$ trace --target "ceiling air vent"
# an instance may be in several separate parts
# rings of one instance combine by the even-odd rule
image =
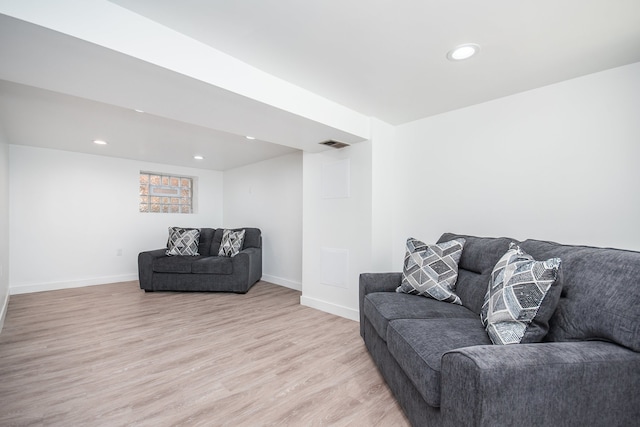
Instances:
[[[323,145],[337,149],[339,149],[350,146],[349,145],[349,144],[337,141],[331,140],[326,141],[322,142],[319,144]]]

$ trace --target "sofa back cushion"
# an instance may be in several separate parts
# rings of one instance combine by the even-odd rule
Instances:
[[[244,238],[243,245],[242,249],[251,248],[262,248],[261,230],[258,228],[236,228],[230,230],[237,231],[246,230]],[[220,228],[214,231],[210,249],[210,254],[216,256],[218,255],[220,246],[223,237],[224,229]]]
[[[209,256],[211,255],[210,251],[215,229],[211,228],[200,228],[200,235],[198,249],[198,253],[203,256]]]
[[[640,351],[640,285],[640,252],[579,246],[562,245],[557,243],[534,240],[526,240],[519,245],[536,259],[546,259],[558,256],[562,261],[561,273],[557,280],[562,280],[562,291],[558,305],[549,323],[550,329],[544,341],[604,340],[614,342],[636,351]]]
[[[455,287],[455,292],[461,299],[462,305],[479,315],[484,301],[484,297],[487,291],[492,270],[497,262],[506,252],[509,248],[509,243],[518,241],[508,238],[488,238],[446,233],[439,238],[438,243],[444,242],[458,238],[462,238],[466,240],[458,265],[458,278]]]

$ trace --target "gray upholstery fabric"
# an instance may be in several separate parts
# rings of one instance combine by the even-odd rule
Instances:
[[[477,345],[486,345],[491,343],[481,323],[476,318],[468,319],[431,319],[397,320],[391,321],[387,330],[387,345],[390,352],[404,371],[427,404],[436,407],[440,407],[440,396],[441,360],[443,353],[463,347]]]
[[[227,275],[233,273],[233,263],[231,259],[226,257],[217,257],[211,256],[200,259],[192,263],[191,268],[191,272],[197,274],[222,274]]]
[[[159,257],[154,259],[152,263],[152,272],[173,273],[192,273],[192,264],[197,261],[204,258],[201,256],[167,256],[165,257]]]
[[[215,229],[211,228],[201,228],[200,233],[199,246],[198,251],[201,256],[210,256],[211,254],[210,250]]]
[[[422,319],[445,318],[464,318],[478,320],[478,316],[465,307],[450,303],[444,304],[439,304],[440,301],[420,296],[401,293],[379,292],[366,295],[364,299],[364,313],[371,322],[382,339],[386,340],[388,323],[392,320],[401,319]]]
[[[463,237],[466,241],[458,266],[458,279],[455,286],[455,292],[460,298],[463,305],[479,315],[489,283],[491,273],[495,265],[508,249],[511,242],[518,242],[509,238],[485,238],[449,233],[445,233],[438,239],[439,243]]]
[[[478,346],[462,348],[445,354],[442,360],[442,387],[441,406],[442,416],[451,420],[454,425],[501,426],[526,426],[635,426],[640,418],[640,354],[610,343],[592,341],[590,342],[521,344],[509,346]]]
[[[152,289],[153,267],[153,263],[155,259],[162,257],[166,257],[166,249],[157,249],[155,250],[143,252],[138,255],[138,264],[139,282],[141,289]]]
[[[562,245],[556,243],[528,240],[521,244],[522,248],[533,256],[543,258],[558,257],[562,258],[561,277],[563,289],[558,306],[549,323],[549,332],[546,339],[552,341],[590,340],[597,339],[611,341],[640,352],[640,252]]]
[[[246,232],[243,248],[235,257],[221,260],[211,254],[217,254],[220,241],[216,241],[215,236],[219,234],[221,239],[222,229],[201,228],[199,256],[176,256],[166,257],[164,249],[141,252],[138,257],[139,286],[146,291],[213,291],[245,293],[262,277],[262,246],[261,231],[256,228],[245,228]]]
[[[455,425],[449,424],[445,424],[446,420],[440,416],[440,409],[426,404],[422,397],[406,374],[389,351],[385,341],[382,340],[374,330],[370,322],[365,318],[363,325],[364,333],[368,338],[365,340],[365,344],[371,356],[385,380],[393,391],[396,398],[413,427],[432,427],[445,426],[452,427]]]
[[[640,418],[640,295],[640,252],[573,246],[530,240],[522,242],[507,238],[484,238],[447,233],[439,241],[462,237],[467,240],[459,264],[459,274],[456,290],[463,303],[474,315],[468,318],[450,316],[451,312],[442,313],[434,306],[463,307],[424,298],[435,305],[429,307],[413,305],[413,301],[403,304],[395,291],[401,280],[401,273],[363,273],[360,277],[360,333],[371,356],[413,426],[556,426],[635,426]],[[462,336],[481,327],[479,314],[491,271],[500,257],[507,251],[510,242],[519,243],[524,250],[540,261],[558,256],[562,261],[558,279],[562,281],[562,292],[557,309],[551,318],[546,342],[505,346],[487,345],[466,345]],[[438,356],[444,350],[440,362],[440,408],[436,407]],[[459,327],[459,337],[442,325],[467,324]],[[419,318],[428,312],[435,318]],[[451,346],[442,343],[451,337]]]
[[[364,297],[370,293],[379,292],[395,292],[395,289],[400,285],[402,277],[402,272],[393,272],[391,273],[362,273],[359,277],[359,306],[360,328],[360,335],[364,338],[365,331],[364,328]]]

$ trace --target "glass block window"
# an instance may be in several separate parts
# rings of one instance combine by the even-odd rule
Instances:
[[[147,172],[141,171],[139,181],[139,212],[166,213],[186,213],[188,214],[193,212],[193,178]]]

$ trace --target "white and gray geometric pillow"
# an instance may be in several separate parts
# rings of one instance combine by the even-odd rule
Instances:
[[[200,233],[200,229],[194,228],[169,227],[169,238],[168,238],[166,254],[170,256],[179,255],[194,256],[199,255],[198,248]]]
[[[561,261],[559,258],[552,258],[545,261],[537,261],[512,242],[509,249],[496,264],[492,272],[488,287],[480,314],[481,320],[493,344],[512,344],[524,342],[524,338],[539,312],[540,308],[543,304],[556,304],[558,299],[549,298],[545,299],[556,282]],[[540,341],[544,336],[528,337],[527,342]],[[545,307],[545,313],[552,313],[555,307]]]
[[[226,229],[223,231],[223,235],[218,255],[226,257],[233,257],[239,253],[242,249],[246,230],[236,231]]]
[[[458,264],[466,239],[460,238],[433,245],[429,245],[410,237],[407,241],[401,285],[395,290],[398,292],[419,295],[461,305],[461,299],[454,293],[458,272]]]

